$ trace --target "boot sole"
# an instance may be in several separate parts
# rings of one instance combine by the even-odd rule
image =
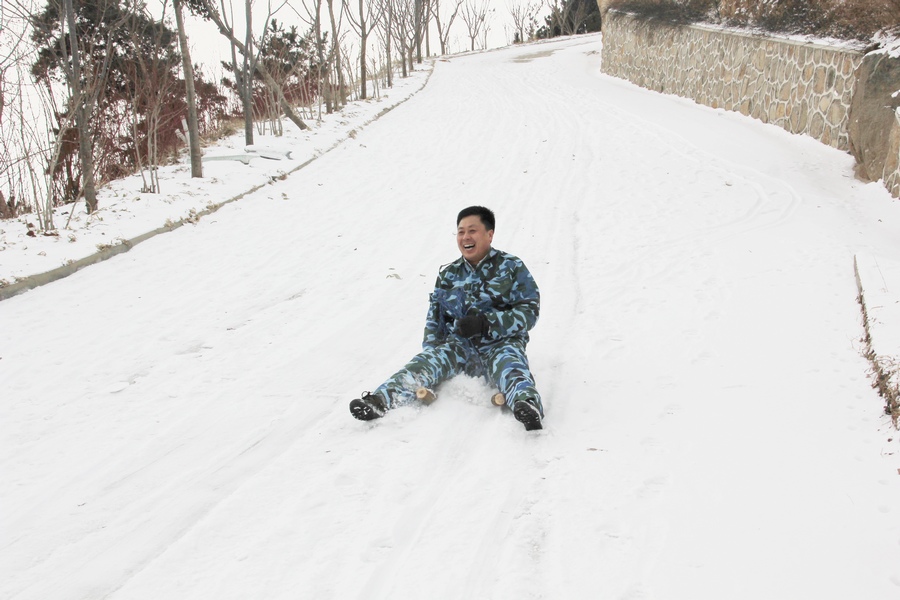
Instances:
[[[524,425],[526,431],[541,430],[542,426],[541,418],[536,408],[525,402],[517,402],[513,410],[515,418]]]
[[[350,402],[349,408],[352,416],[359,420],[366,421],[374,420],[383,416],[383,414],[378,412],[370,406],[361,400],[355,399]]]

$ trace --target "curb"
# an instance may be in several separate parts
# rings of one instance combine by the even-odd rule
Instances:
[[[69,276],[86,267],[101,262],[128,251],[138,244],[163,233],[173,231],[188,223],[192,223],[217,211],[224,206],[243,198],[278,180],[282,180],[309,165],[322,156],[337,148],[356,135],[358,130],[371,124],[417,95],[428,84],[436,64],[432,62],[431,68],[420,88],[399,102],[380,111],[373,117],[350,131],[331,146],[319,152],[299,165],[276,177],[272,177],[268,182],[257,185],[233,197],[218,203],[209,205],[206,208],[176,222],[172,222],[130,239],[121,241],[86,257],[73,261],[52,270],[21,278],[7,286],[0,286],[0,302],[33,289]]]
[[[864,277],[861,273],[860,262],[860,255],[854,255],[854,271],[858,292],[858,301],[860,305],[865,333],[863,341],[865,345],[863,355],[870,362],[874,380],[872,385],[885,400],[885,414],[891,417],[892,423],[895,429],[900,429],[900,362],[894,357],[883,353],[879,354],[874,347],[872,334],[877,322],[872,313],[877,309],[871,302],[867,303],[866,294],[866,287],[863,283]],[[861,259],[868,264],[869,260],[878,268],[877,259],[865,257]]]

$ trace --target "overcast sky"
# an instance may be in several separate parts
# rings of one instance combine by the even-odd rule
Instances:
[[[222,60],[229,60],[230,52],[227,42],[213,25],[188,15],[188,34],[190,39],[192,59],[195,63],[199,62],[218,76],[221,70],[217,64]],[[297,25],[302,31],[310,26],[302,20],[307,16],[302,0],[278,1],[255,0],[254,5],[254,34],[259,36],[270,8],[274,13],[274,18],[288,25]],[[525,0],[482,0],[490,5],[488,48],[494,48],[507,45],[512,34],[512,20],[509,7],[515,4],[526,4]],[[468,50],[469,42],[464,24],[458,15],[453,23],[450,44],[451,53]],[[239,32],[244,27],[243,8],[240,0],[234,0],[234,21]],[[440,50],[436,29],[432,25],[431,44],[431,54],[437,54]],[[161,13],[162,0],[149,0],[148,5],[157,16]],[[452,0],[443,0],[449,12]],[[166,13],[171,16],[171,2]],[[349,26],[345,21],[345,29],[349,31]],[[541,14],[547,13],[545,8]]]

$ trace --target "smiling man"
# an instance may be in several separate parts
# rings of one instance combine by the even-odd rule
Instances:
[[[382,417],[391,408],[414,401],[419,388],[432,389],[440,383],[460,373],[483,377],[499,388],[517,420],[528,430],[542,429],[543,406],[530,371],[525,349],[529,339],[528,332],[537,322],[541,296],[533,278],[521,259],[492,247],[495,224],[494,214],[487,208],[474,206],[462,210],[457,217],[457,242],[461,257],[440,270],[431,298],[421,351],[402,369],[371,393],[367,392],[350,403],[350,413],[359,420],[370,420]]]

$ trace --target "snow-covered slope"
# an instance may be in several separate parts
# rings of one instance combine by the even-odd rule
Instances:
[[[900,594],[900,458],[896,437],[868,380],[852,259],[858,251],[900,259],[900,209],[879,185],[854,181],[850,156],[758,122],[646,91],[600,74],[598,35],[439,61],[424,90],[309,166],[191,225],[143,243],[132,251],[0,304],[0,441],[1,597],[21,599],[298,598],[582,599],[895,598]],[[489,388],[476,380],[453,380],[430,408],[403,407],[370,424],[351,419],[346,403],[402,366],[419,346],[428,294],[439,266],[455,258],[455,214],[470,204],[486,204],[498,214],[494,245],[524,258],[542,289],[542,314],[528,351],[547,410],[544,432],[526,434],[512,416],[489,405]]]

